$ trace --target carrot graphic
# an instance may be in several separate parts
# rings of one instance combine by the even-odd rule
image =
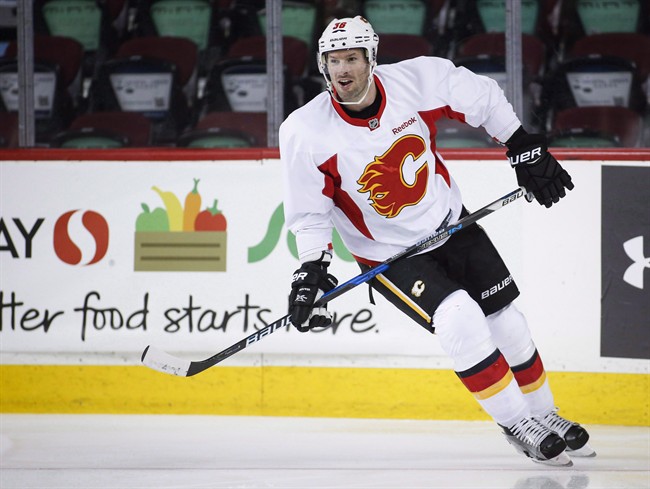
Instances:
[[[188,193],[185,200],[183,220],[183,231],[194,231],[194,223],[201,207],[201,197],[198,192],[198,188],[199,179],[194,179],[194,187],[192,191]]]

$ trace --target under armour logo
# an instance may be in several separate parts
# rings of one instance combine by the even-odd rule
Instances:
[[[411,291],[411,294],[416,297],[420,297],[422,293],[423,293],[425,288],[425,285],[421,280],[417,280],[414,284]]]
[[[650,257],[644,256],[644,240],[643,236],[638,236],[623,243],[623,247],[627,255],[634,263],[627,268],[623,276],[623,280],[629,284],[637,288],[642,289],[644,288],[644,271],[646,268],[650,268]]]

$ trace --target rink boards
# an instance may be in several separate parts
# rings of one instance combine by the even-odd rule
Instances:
[[[434,337],[416,327],[378,298],[375,307],[368,302],[367,287],[360,287],[331,303],[337,316],[334,328],[304,336],[293,330],[279,331],[220,366],[191,379],[169,377],[138,366],[140,353],[149,343],[190,359],[201,359],[223,349],[285,314],[289,278],[298,263],[282,215],[282,179],[279,159],[269,158],[210,161],[1,161],[0,197],[2,224],[0,228],[0,383],[2,412],[95,413],[186,413],[444,419],[486,419],[475,402],[458,381]],[[549,210],[521,202],[481,222],[503,254],[523,294],[516,302],[527,316],[559,405],[566,414],[591,423],[649,425],[648,322],[647,244],[648,190],[642,198],[650,170],[648,155],[627,160],[564,160],[577,188],[560,205]],[[448,167],[460,186],[467,206],[475,209],[516,187],[513,173],[504,161],[486,153],[485,160],[448,158]],[[215,204],[225,219],[206,218],[202,230],[177,228],[191,203],[194,179],[199,179],[200,213]],[[358,274],[358,269],[335,235],[333,273],[343,280]]]

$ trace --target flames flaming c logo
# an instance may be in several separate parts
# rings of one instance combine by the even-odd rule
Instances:
[[[403,168],[409,156],[415,161],[426,151],[426,144],[421,137],[414,135],[405,135],[394,143],[386,152],[367,165],[362,176],[356,181],[361,187],[357,192],[364,193],[369,192],[369,199],[373,208],[381,215],[390,218],[397,216],[405,207],[417,204],[425,196],[429,172],[426,160],[415,172],[415,178],[412,184],[408,184],[404,178]]]

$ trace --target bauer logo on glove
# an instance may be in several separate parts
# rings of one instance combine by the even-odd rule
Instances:
[[[543,148],[539,147],[532,150],[523,152],[524,153],[514,155],[514,157],[509,157],[509,161],[512,166],[522,163],[532,164],[536,163],[541,158],[542,154],[542,149]]]
[[[546,136],[539,134],[528,134],[521,126],[506,143],[509,150],[506,154],[511,165],[515,169],[518,183],[542,205],[550,207],[566,195],[566,189],[570,190],[574,188],[570,175],[548,151]],[[527,197],[532,202],[532,198]]]
[[[303,280],[306,278],[307,274],[307,272],[303,272],[297,271],[298,272],[294,273],[292,280],[292,283],[297,281],[298,280]]]
[[[336,278],[327,272],[332,255],[328,251],[322,253],[317,260],[304,262],[300,269],[296,270],[293,275],[289,300],[289,312],[292,324],[301,332],[306,332],[313,328],[330,326],[332,320],[332,315],[327,309],[327,304],[314,306],[323,294],[335,288],[338,282]]]

